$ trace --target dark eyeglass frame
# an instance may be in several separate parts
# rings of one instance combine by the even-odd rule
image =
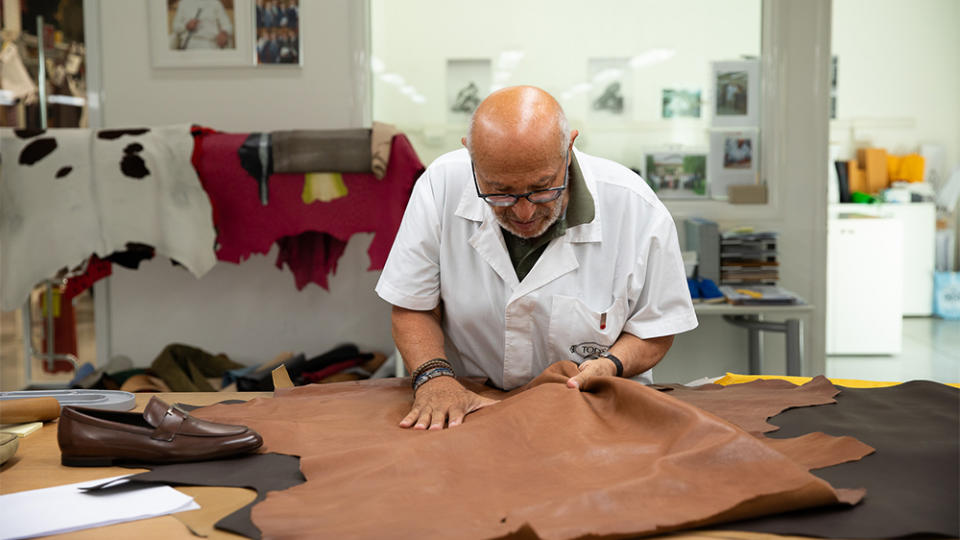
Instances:
[[[471,159],[471,167],[477,195],[488,204],[495,207],[509,207],[514,205],[518,202],[520,198],[525,198],[533,204],[543,204],[552,202],[559,198],[567,187],[569,172],[568,160],[569,158],[569,150],[566,151],[564,159],[564,180],[561,186],[542,189],[519,194],[494,193],[490,194],[483,194],[480,192],[473,161]],[[531,196],[546,193],[552,193],[551,199],[533,200]],[[502,200],[504,201],[489,200],[493,197],[508,197],[513,200]]]

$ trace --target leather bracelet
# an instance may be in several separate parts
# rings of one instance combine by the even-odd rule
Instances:
[[[615,364],[616,368],[616,377],[622,377],[623,373],[623,367],[622,363],[619,358],[612,354],[608,352],[604,352],[599,356],[601,357],[609,359]]]
[[[413,385],[419,376],[431,369],[436,368],[446,368],[452,371],[452,367],[449,362],[442,358],[436,358],[431,360],[430,360],[423,363],[413,370],[411,377],[411,385]]]
[[[428,381],[438,377],[445,376],[454,377],[454,373],[451,369],[440,367],[429,370],[423,373],[414,380],[413,389],[415,395],[420,387]]]

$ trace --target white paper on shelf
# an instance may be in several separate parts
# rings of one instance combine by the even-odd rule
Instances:
[[[165,515],[200,508],[193,498],[167,486],[121,483],[109,489],[87,493],[80,488],[106,483],[130,475],[125,475],[61,486],[27,491],[0,496],[0,539],[14,539],[61,533]]]

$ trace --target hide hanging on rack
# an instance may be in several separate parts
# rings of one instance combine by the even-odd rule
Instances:
[[[305,173],[279,173],[270,175],[266,185],[267,193],[261,193],[262,179],[253,176],[241,162],[239,151],[251,134],[222,133],[208,128],[195,127],[193,131],[196,141],[193,162],[213,207],[217,239],[217,260],[239,263],[256,253],[267,254],[275,242],[280,244],[277,265],[287,264],[295,274],[298,288],[310,281],[327,288],[327,276],[333,271],[346,243],[355,233],[375,233],[368,251],[370,258],[369,271],[382,269],[395,237],[414,183],[424,168],[405,135],[396,135],[392,142],[386,173],[382,181],[372,173],[342,173],[342,183],[347,195],[326,200],[304,201]],[[295,237],[308,232],[314,234],[301,238]]]

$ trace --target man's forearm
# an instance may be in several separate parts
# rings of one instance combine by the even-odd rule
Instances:
[[[653,367],[663,358],[671,346],[674,339],[673,335],[642,339],[629,333],[623,332],[612,347],[608,351],[618,358],[623,365],[623,377],[630,377],[636,376]]]
[[[417,311],[394,306],[391,313],[393,339],[403,359],[408,372],[412,373],[419,365],[434,358],[444,358],[444,336],[440,321],[440,307],[430,311]]]

